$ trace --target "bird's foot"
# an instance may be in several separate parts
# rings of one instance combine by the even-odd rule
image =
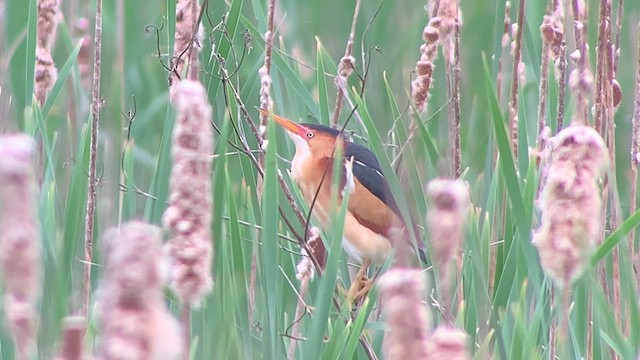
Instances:
[[[373,279],[368,279],[363,273],[361,276],[357,276],[352,283],[346,295],[347,300],[352,309],[360,305],[364,300],[367,296],[373,285]]]

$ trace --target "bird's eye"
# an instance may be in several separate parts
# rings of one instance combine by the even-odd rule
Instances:
[[[306,134],[307,138],[308,138],[310,139],[314,137],[314,133],[310,131],[309,130]]]

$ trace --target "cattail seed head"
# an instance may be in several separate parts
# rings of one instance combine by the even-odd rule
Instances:
[[[427,349],[428,330],[430,327],[430,318],[426,306],[422,301],[425,290],[425,282],[423,273],[416,269],[406,268],[392,268],[380,277],[378,284],[384,308],[385,318],[388,328],[383,343],[384,358],[391,360],[410,359],[429,359]]]
[[[201,42],[203,38],[203,28],[198,22],[199,15],[201,10],[198,0],[178,0],[176,4],[176,16],[174,46],[173,57],[171,65],[175,71],[172,71],[170,78],[170,98],[174,101],[175,86],[179,80],[184,79],[185,71],[184,65],[193,60],[190,58],[191,52],[199,53],[201,49]],[[197,60],[197,55],[192,58]],[[194,66],[197,64],[188,64]]]
[[[178,113],[173,133],[173,146],[172,150],[173,166],[171,175],[169,204],[163,216],[163,225],[170,234],[170,239],[167,245],[172,260],[171,285],[183,303],[198,303],[211,288],[212,280],[210,271],[212,254],[211,233],[211,215],[212,199],[210,178],[211,172],[211,154],[213,150],[213,136],[211,122],[212,111],[204,88],[198,81],[184,80],[177,84],[174,103]]]
[[[601,221],[602,203],[597,181],[608,161],[608,153],[604,142],[600,135],[592,127],[581,125],[573,125],[563,130],[550,140],[550,162],[540,200],[541,218],[541,226],[532,240],[538,249],[541,263],[546,273],[559,283],[565,285],[580,275],[596,242],[602,235]]]
[[[16,343],[17,358],[26,359],[35,340],[36,334],[34,324],[37,317],[35,304],[39,295],[40,277],[40,261],[41,245],[39,225],[37,220],[35,179],[33,161],[36,146],[32,138],[22,134],[0,135],[0,265],[4,290],[4,317]]]
[[[424,42],[420,47],[420,51],[421,55],[419,60],[417,61],[415,69],[417,77],[412,82],[412,96],[417,112],[424,112],[426,109],[426,105],[429,95],[430,88],[432,81],[432,76],[435,65],[434,63],[437,53],[437,48],[439,36],[440,17],[432,17],[429,22],[425,27],[422,35]]]
[[[46,48],[42,48],[38,47],[36,50],[35,84],[34,92],[37,100],[41,106],[45,103],[48,94],[52,88],[57,78],[58,73],[52,58],[49,52]]]
[[[467,348],[467,336],[464,331],[446,325],[442,325],[434,330],[428,341],[428,351],[429,355],[426,359],[433,360],[466,360],[471,358],[471,357]]]
[[[58,0],[38,0],[38,11],[37,34],[37,47],[50,50],[55,39],[59,14],[59,5]]]
[[[460,180],[434,179],[427,186],[427,195],[431,204],[431,211],[429,212],[427,220],[431,234],[430,239],[431,250],[433,251],[435,261],[442,266],[446,266],[454,257],[462,244],[464,236],[464,224],[467,210],[470,202],[468,190],[465,184]]]
[[[105,236],[105,251],[107,255],[104,280],[99,292],[99,303],[100,325],[102,337],[101,344],[101,355],[103,360],[112,360],[177,359],[181,352],[181,336],[176,320],[171,317],[164,303],[162,290],[163,286],[161,268],[162,260],[161,231],[158,227],[137,221],[133,221],[122,225],[121,229],[112,229]]]
[[[59,7],[58,0],[38,0],[37,42],[36,47],[35,77],[34,92],[37,100],[40,105],[44,105],[47,95],[52,88],[57,78],[57,70],[51,55],[51,50],[56,34],[59,12]]]

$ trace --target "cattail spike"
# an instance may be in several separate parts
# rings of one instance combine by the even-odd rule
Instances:
[[[164,227],[170,232],[168,250],[173,262],[172,267],[171,285],[184,304],[197,304],[212,288],[211,265],[212,248],[211,237],[211,213],[212,199],[210,179],[211,171],[211,154],[213,150],[213,136],[211,122],[212,111],[205,89],[198,81],[184,80],[177,85],[174,100],[177,111],[177,117],[173,134],[173,167],[170,182],[170,190],[169,204],[163,216]]]
[[[18,359],[27,359],[36,338],[35,322],[37,318],[36,304],[40,291],[40,258],[41,248],[40,231],[37,219],[35,180],[33,162],[35,143],[31,137],[21,134],[0,135],[0,265],[4,290],[4,317],[15,341]]]

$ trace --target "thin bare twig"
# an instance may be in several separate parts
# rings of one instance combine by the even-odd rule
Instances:
[[[333,117],[331,122],[333,127],[337,127],[343,100],[343,93],[342,88],[338,83],[346,83],[348,75],[350,74],[353,69],[353,65],[354,59],[352,55],[354,40],[354,35],[361,2],[361,0],[356,0],[350,32],[344,55],[340,62],[338,73],[335,78],[335,81],[338,86],[338,90],[336,99],[336,103]]]
[[[460,18],[459,13],[458,4],[456,1],[456,16],[454,28],[454,51],[453,74],[453,87],[452,92],[453,122],[452,126],[453,134],[453,142],[452,146],[453,150],[453,174],[455,178],[459,178],[461,175],[461,155],[460,132],[460,107],[461,109],[460,100],[461,74],[460,61]]]
[[[96,7],[95,29],[94,40],[94,59],[93,80],[92,103],[92,115],[89,160],[89,169],[85,225],[84,252],[84,262],[85,260],[83,283],[83,301],[81,311],[82,315],[87,316],[90,302],[91,290],[91,267],[93,251],[94,223],[97,196],[96,187],[98,182],[96,176],[96,168],[98,145],[98,136],[100,111],[103,105],[100,93],[101,67],[102,14],[102,0],[96,0]]]

